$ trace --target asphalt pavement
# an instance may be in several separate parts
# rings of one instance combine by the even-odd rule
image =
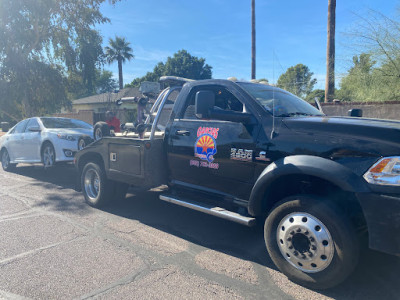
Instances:
[[[292,283],[274,267],[264,247],[262,226],[250,228],[158,200],[159,191],[141,192],[130,191],[125,200],[112,203],[100,210],[87,206],[81,193],[73,191],[76,175],[72,166],[59,166],[46,171],[40,166],[24,166],[18,167],[14,173],[0,172],[0,299],[85,299],[90,298],[103,299],[400,299],[400,258],[368,250],[362,253],[359,266],[351,277],[338,287],[324,291],[312,291]]]

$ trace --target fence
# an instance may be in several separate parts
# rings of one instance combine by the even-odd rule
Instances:
[[[349,110],[355,108],[362,109],[363,113],[363,117],[385,119],[400,120],[400,101],[394,101],[392,102],[385,102],[379,103],[375,102],[373,103],[369,102],[363,103],[341,102],[342,103],[321,103],[324,113],[329,116],[347,116]]]
[[[94,114],[93,110],[82,110],[76,113],[61,113],[55,114],[52,116],[57,117],[62,117],[76,119],[81,120],[85,122],[90,124],[94,124]]]

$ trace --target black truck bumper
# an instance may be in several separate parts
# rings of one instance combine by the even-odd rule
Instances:
[[[395,255],[400,256],[400,195],[386,195],[375,193],[359,193],[357,196],[362,207],[368,228],[369,238],[369,247],[372,249]]]

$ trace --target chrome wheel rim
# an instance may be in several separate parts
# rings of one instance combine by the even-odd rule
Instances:
[[[85,140],[84,139],[80,139],[78,145],[78,150],[81,150],[85,148],[86,146]]]
[[[43,152],[43,162],[45,167],[50,167],[54,165],[55,159],[55,154],[53,148],[49,146],[46,146]]]
[[[96,128],[95,133],[95,139],[97,140],[102,138],[103,136],[101,129],[102,128]]]
[[[5,149],[5,151],[3,151],[2,158],[1,163],[2,161],[2,165],[4,169],[7,169],[10,163],[10,158],[8,153]]]
[[[97,171],[93,169],[90,169],[86,171],[84,178],[84,186],[86,195],[88,196],[90,200],[94,200],[98,197],[100,190],[101,185],[100,181],[100,177]]]
[[[307,213],[299,213],[295,212],[285,216],[279,224],[277,231],[277,243],[282,255],[291,265],[300,270],[307,273],[314,273],[319,272],[327,268],[332,261],[334,253],[334,243],[330,233],[326,226],[317,218]]]

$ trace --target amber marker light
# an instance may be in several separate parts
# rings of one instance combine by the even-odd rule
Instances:
[[[381,173],[387,165],[391,160],[390,158],[387,158],[382,160],[378,163],[371,169],[370,170],[371,173]]]

